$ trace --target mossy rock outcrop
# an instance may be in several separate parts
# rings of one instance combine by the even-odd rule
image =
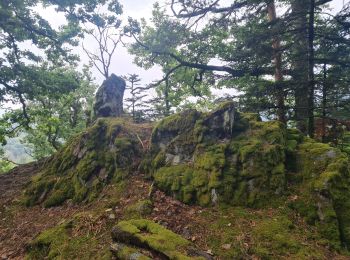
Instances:
[[[123,260],[132,259],[152,259],[153,254],[157,255],[161,258],[159,259],[198,260],[212,259],[212,257],[201,251],[195,248],[191,242],[176,234],[162,226],[150,220],[144,219],[134,219],[120,222],[112,229],[112,238],[116,242],[111,248],[113,252],[118,258]],[[149,257],[139,251],[143,249],[149,250]]]
[[[315,226],[323,238],[327,239],[335,250],[350,246],[350,168],[349,157],[344,153],[326,144],[318,143],[294,129],[287,129],[284,124],[277,121],[263,122],[257,114],[241,113],[235,110],[233,103],[227,102],[219,106],[215,111],[207,113],[189,110],[168,117],[160,121],[153,130],[152,135],[150,125],[140,125],[121,118],[101,118],[91,127],[68,142],[64,148],[47,161],[45,166],[26,189],[25,193],[27,205],[42,204],[47,207],[58,205],[67,200],[78,202],[94,200],[107,184],[125,178],[133,172],[142,171],[154,180],[154,186],[185,203],[206,206],[221,204],[254,208],[288,206],[305,218],[307,223]],[[146,200],[126,209],[127,216],[135,218],[145,218],[151,208],[152,203]],[[123,255],[129,252],[142,256],[142,252],[135,251],[127,242],[118,240],[119,253]],[[123,223],[128,226],[133,225],[132,230],[153,229],[153,225],[142,221],[138,223]],[[148,140],[151,136],[150,149],[146,151]],[[146,227],[137,227],[142,222]]]
[[[206,206],[218,203],[226,203],[234,205],[255,206],[264,204],[267,198],[280,194],[285,188],[285,162],[286,130],[282,123],[276,121],[262,122],[256,114],[245,114],[235,111],[233,104],[229,102],[222,105],[216,110],[210,113],[201,113],[194,110],[190,110],[168,117],[160,122],[153,131],[151,142],[151,157],[148,168],[154,177],[155,183],[158,187],[186,203],[194,203]]]
[[[291,185],[291,189],[295,194],[294,198],[290,201],[290,207],[298,211],[306,220],[308,224],[316,225],[321,235],[329,240],[334,248],[339,249],[343,247],[349,248],[350,244],[350,168],[349,159],[346,154],[335,148],[331,147],[327,144],[318,143],[313,140],[305,137],[302,142],[299,140],[298,145],[295,149],[295,162],[296,170],[294,173],[290,173],[288,178]]]
[[[151,141],[151,152],[149,158],[144,161],[145,167],[153,177],[156,186],[169,194],[186,203],[198,204],[204,206],[220,203],[238,206],[259,207],[272,207],[284,204],[288,201],[290,207],[300,213],[308,223],[316,226],[322,236],[331,242],[332,246],[337,249],[350,246],[350,168],[349,157],[340,151],[326,144],[318,143],[304,136],[297,129],[288,129],[281,123],[276,121],[262,122],[257,115],[241,113],[235,111],[232,103],[225,103],[212,113],[203,113],[193,110],[189,110],[179,114],[173,115],[163,120],[154,128]]]
[[[48,161],[43,169],[38,175],[34,177],[32,182],[27,188],[25,192],[27,206],[42,203],[47,207],[54,206],[61,204],[69,198],[76,202],[90,201],[96,197],[100,193],[104,186],[114,180],[118,181],[132,172],[136,171],[143,154],[143,145],[142,141],[149,136],[150,128],[144,125],[137,125],[132,123],[126,119],[118,118],[99,118],[95,124],[68,142],[66,146],[52,157]]]

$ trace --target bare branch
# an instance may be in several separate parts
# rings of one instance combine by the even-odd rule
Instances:
[[[218,13],[231,12],[239,9],[247,5],[248,1],[238,2],[236,2],[231,5],[227,7],[216,7],[219,2],[219,0],[216,1],[207,7],[203,8],[198,8],[200,7],[194,8],[196,9],[191,12],[186,11],[188,10],[183,9],[178,12],[177,13],[174,6],[176,1],[172,0],[171,3],[171,9],[174,15],[178,18],[189,18],[204,15],[208,13]]]

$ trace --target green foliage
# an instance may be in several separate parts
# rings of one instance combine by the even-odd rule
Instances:
[[[51,155],[59,150],[65,142],[72,136],[82,131],[90,122],[90,114],[92,110],[93,98],[96,87],[91,81],[91,78],[86,69],[83,75],[77,75],[79,78],[79,86],[76,90],[65,95],[61,95],[58,99],[48,99],[44,97],[40,97],[38,102],[32,102],[27,106],[30,110],[30,115],[32,119],[31,128],[25,132],[23,143],[27,145],[30,149],[34,158],[37,159]]]
[[[132,117],[135,122],[141,122],[145,120],[145,118],[149,113],[151,109],[143,99],[149,95],[145,94],[145,92],[150,88],[146,87],[141,87],[139,82],[141,81],[141,80],[137,74],[130,74],[127,76],[123,78],[130,84],[127,84],[126,90],[129,90],[131,97],[127,98],[124,100],[124,104],[127,110],[131,112]]]
[[[51,154],[58,149],[65,140],[74,133],[81,130],[85,124],[83,110],[90,101],[89,96],[93,95],[94,89],[86,76],[76,71],[78,56],[71,54],[71,46],[78,46],[78,38],[82,36],[78,21],[97,18],[90,15],[98,5],[100,1],[76,1],[72,2],[39,0],[37,1],[2,1],[0,5],[1,14],[0,25],[1,40],[0,41],[1,67],[0,71],[1,97],[0,101],[1,105],[13,103],[2,117],[0,123],[0,142],[5,143],[7,137],[12,137],[21,132],[25,132],[25,142],[30,143],[32,147],[33,157],[40,158]],[[57,31],[42,17],[35,11],[40,3],[45,6],[56,5],[58,11],[65,12],[67,19]],[[118,12],[117,2],[111,1],[114,5],[110,5],[111,10]]]
[[[49,156],[61,148],[64,142],[73,135],[82,131],[90,121],[89,111],[91,111],[93,96],[96,86],[91,83],[91,78],[87,69],[84,70],[84,74],[77,73],[72,68],[68,69],[57,68],[58,71],[68,74],[76,80],[78,85],[75,90],[68,93],[63,93],[60,95],[48,97],[45,93],[36,97],[36,101],[32,101],[27,104],[27,114],[30,118],[30,123],[27,127],[19,125],[15,129],[11,135],[17,135],[32,158],[37,159]],[[11,132],[13,127],[16,123],[17,116],[21,114],[21,110],[14,110],[3,115],[1,120],[2,126],[8,125],[6,132]]]
[[[14,166],[14,164],[10,162],[5,158],[4,157],[4,153],[3,149],[0,149],[0,174],[3,174],[7,172],[13,168]]]
[[[347,28],[349,6],[345,5],[339,13],[330,15],[325,2],[317,2],[314,11],[316,18],[312,26],[316,32],[310,36],[311,30],[303,30],[309,27],[310,5],[299,0],[283,1],[238,1],[231,5],[214,5],[209,1],[199,1],[173,1],[164,6],[155,3],[151,20],[149,24],[143,20],[139,23],[132,19],[127,31],[138,40],[129,49],[130,53],[135,55],[135,63],[145,69],[155,66],[161,66],[164,74],[163,80],[156,83],[156,89],[160,98],[165,101],[162,107],[165,117],[175,107],[180,106],[190,97],[203,97],[203,101],[211,98],[213,89],[232,89],[229,98],[234,99],[242,112],[254,112],[263,114],[266,118],[275,119],[279,110],[291,120],[297,121],[297,126],[305,131],[298,122],[307,123],[309,113],[317,115],[324,113],[328,116],[346,119],[349,111],[349,90],[347,86],[349,71],[349,47],[346,40],[349,35]],[[314,92],[310,90],[311,86],[308,81],[308,67],[310,63],[317,82]],[[309,101],[305,93],[319,93]],[[311,48],[307,45],[311,36],[315,37]],[[271,7],[277,13],[275,18],[271,17]],[[276,56],[280,56],[281,60],[280,64],[275,62]],[[315,51],[315,56],[311,58],[310,51]],[[282,100],[285,105],[280,104],[278,100]]]

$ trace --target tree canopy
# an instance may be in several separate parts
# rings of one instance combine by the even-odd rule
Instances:
[[[129,73],[130,96],[125,97],[134,120],[162,118],[184,108],[198,107],[205,110],[223,98],[234,100],[239,110],[260,113],[265,119],[277,119],[291,126],[295,126],[304,133],[313,136],[320,117],[323,121],[323,134],[328,118],[348,121],[350,111],[349,68],[350,4],[345,4],[337,14],[329,9],[330,0],[268,0],[264,1],[248,0],[236,0],[229,3],[218,0],[198,0],[194,1],[172,0],[165,4],[155,3],[150,21],[126,18],[122,6],[118,0],[80,0],[68,1],[48,0],[20,1],[6,0],[0,2],[0,103],[3,113],[0,122],[0,139],[4,144],[8,138],[21,135],[35,158],[47,156],[56,151],[69,137],[89,124],[91,119],[91,108],[96,85],[88,67],[81,66],[81,61],[74,51],[78,49],[87,56],[91,66],[106,79],[112,72],[112,60],[118,56],[117,48],[127,45],[129,52],[134,58],[135,64],[144,69],[160,66],[162,75],[156,80],[147,86],[137,77],[137,73]],[[64,15],[65,21],[59,28],[55,28],[37,12],[39,6],[55,8],[55,11]],[[215,94],[221,89],[228,89],[230,94],[217,100]]]
[[[242,91],[238,98],[243,105],[244,109],[258,111],[283,121],[292,120],[296,122],[299,129],[313,136],[312,119],[319,114],[319,98],[323,66],[330,70],[341,67],[341,71],[348,75],[349,55],[344,55],[344,51],[348,53],[349,21],[349,5],[345,6],[340,13],[334,15],[328,14],[327,1],[235,1],[230,5],[224,6],[218,1],[177,1],[173,0],[165,8],[155,4],[151,23],[131,21],[129,31],[135,42],[129,50],[136,55],[135,60],[137,64],[146,68],[159,64],[163,69],[165,81],[174,81],[173,86],[180,82],[181,89],[188,87],[194,96],[202,94],[214,88],[227,87]],[[346,110],[346,104],[337,105],[336,110]],[[347,103],[349,95],[345,95],[343,100]],[[338,80],[343,81],[344,77],[338,74]]]

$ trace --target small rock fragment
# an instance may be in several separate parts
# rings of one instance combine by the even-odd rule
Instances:
[[[223,244],[222,247],[223,249],[227,250],[231,249],[231,244]]]

